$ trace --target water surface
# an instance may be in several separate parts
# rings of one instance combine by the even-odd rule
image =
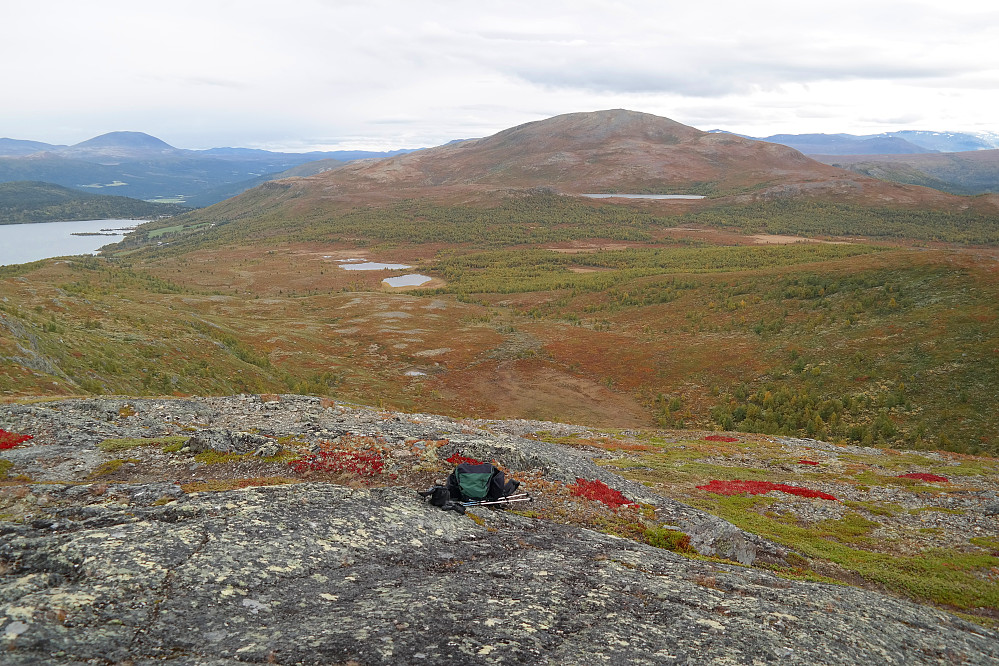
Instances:
[[[419,286],[432,280],[431,277],[419,274],[410,274],[406,275],[383,279],[383,281],[392,287]]]
[[[345,270],[355,270],[359,271],[364,270],[386,270],[407,269],[412,267],[412,266],[401,264],[394,264],[374,262],[364,262],[362,263],[352,263],[341,265],[341,268]]]
[[[0,225],[0,265],[26,263],[43,259],[68,255],[95,254],[97,250],[105,245],[120,241],[126,232],[122,228],[131,229],[145,221],[134,220],[110,219],[104,220],[71,221],[5,225]],[[110,235],[73,236],[74,233],[101,233]]]
[[[592,193],[590,194],[582,194],[581,196],[600,199],[605,198],[649,199],[665,200],[668,199],[680,199],[693,200],[706,198],[701,195],[668,195],[646,194],[604,194]]]

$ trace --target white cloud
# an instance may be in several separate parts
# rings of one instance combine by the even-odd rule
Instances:
[[[632,0],[509,0],[503,4],[412,0],[288,0],[284,2],[185,0],[157,3],[116,0],[69,1],[37,0],[0,7],[0,58],[7,64],[0,72],[0,135],[70,144],[113,129],[143,130],[183,147],[234,145],[305,148],[311,145],[415,146],[486,134],[523,122],[565,112],[621,107],[656,113],[706,129],[720,127],[755,135],[799,131],[864,132],[872,129],[995,129],[999,73],[999,12],[972,1],[843,0],[834,6],[776,0],[685,3]]]

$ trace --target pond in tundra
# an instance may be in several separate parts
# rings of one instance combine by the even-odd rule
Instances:
[[[386,283],[391,287],[418,286],[425,284],[433,279],[431,277],[419,274],[409,274],[385,279],[382,281]]]
[[[593,193],[591,194],[582,194],[582,196],[590,198],[617,198],[640,199],[655,199],[659,200],[674,199],[680,199],[693,200],[706,198],[701,195],[668,195],[646,194],[603,194]]]
[[[407,269],[412,267],[409,265],[384,263],[364,261],[360,263],[354,263],[355,260],[342,260],[341,268],[348,270],[362,271],[373,270],[388,270]]]

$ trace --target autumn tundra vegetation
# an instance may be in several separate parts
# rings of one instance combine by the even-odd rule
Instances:
[[[960,523],[947,501],[994,486],[999,452],[999,210],[994,195],[968,197],[884,182],[811,161],[796,151],[730,136],[711,135],[646,115],[602,111],[533,123],[482,139],[270,183],[202,210],[145,225],[98,257],[71,257],[0,268],[0,394],[10,402],[79,395],[160,396],[304,394],[402,412],[442,414],[462,419],[525,419],[586,425],[589,435],[558,435],[538,424],[529,436],[599,454],[600,465],[797,551],[812,561],[781,575],[862,584],[963,611],[995,625],[995,534],[957,535],[946,520],[919,522],[929,514]],[[522,514],[592,527],[687,553],[683,534],[654,523],[649,508],[590,478],[562,485],[524,478],[527,484],[573,503],[591,502],[586,512],[543,503]],[[325,474],[353,475],[357,484],[387,484],[382,444],[358,439],[350,446],[327,444],[277,464],[270,478],[286,483]],[[586,193],[704,194],[703,200],[587,199]],[[420,287],[396,289],[382,280],[410,271],[433,278]],[[404,264],[412,269],[349,272],[342,267],[358,260]],[[228,458],[195,461],[222,467],[240,462]]]
[[[99,257],[1,267],[0,389],[5,397],[102,393],[178,395],[284,391],[346,397],[406,409],[472,416],[523,417],[623,426],[693,427],[800,436],[871,445],[999,454],[996,245],[999,241],[999,213],[991,195],[960,197],[925,188],[887,183],[813,161],[786,147],[704,132],[646,114],[612,111],[563,116],[507,130],[491,137],[343,167],[309,177],[272,182],[203,210],[147,224]],[[344,271],[340,259],[402,262],[434,279],[418,288],[390,290],[381,279],[399,273]],[[583,192],[704,193],[704,200],[665,201],[581,198]]]

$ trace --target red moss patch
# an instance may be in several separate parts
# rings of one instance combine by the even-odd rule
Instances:
[[[728,496],[742,494],[764,494],[775,490],[781,492],[804,497],[815,498],[837,501],[835,497],[827,493],[810,489],[764,481],[731,480],[727,481],[712,480],[709,484],[696,487],[713,493]]]
[[[927,473],[911,473],[907,474],[898,475],[898,478],[906,478],[919,480],[929,482],[949,482],[948,478],[943,476]]]
[[[460,453],[456,453],[449,457],[446,461],[452,464],[457,465],[464,463],[477,464],[483,464],[483,462],[473,458],[464,456],[459,454]]]
[[[730,442],[737,442],[740,440],[737,438],[721,435],[709,435],[704,438],[705,441]]]
[[[12,449],[19,444],[34,438],[30,435],[24,435],[13,433],[0,429],[0,450]]]
[[[623,494],[616,490],[611,488],[599,480],[589,481],[578,477],[575,484],[571,484],[569,488],[572,495],[601,502],[612,508],[617,508],[625,505],[632,504]]]
[[[311,472],[334,473],[349,473],[364,477],[372,477],[383,472],[385,464],[380,453],[373,451],[341,449],[333,447],[329,442],[323,442],[319,451],[304,455],[288,463],[292,470],[300,474]]]
[[[807,460],[803,459],[798,461],[798,464],[809,465],[819,465],[820,463],[815,461]]]

